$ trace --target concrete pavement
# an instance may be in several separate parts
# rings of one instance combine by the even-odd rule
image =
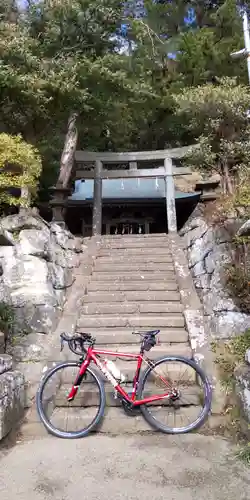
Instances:
[[[241,500],[250,500],[250,470],[235,458],[232,444],[220,437],[209,437],[197,434],[182,436],[167,436],[159,434],[111,437],[97,434],[81,440],[70,441],[57,439],[50,436],[18,444],[10,449],[0,451],[0,500],[27,500],[29,495],[32,500],[77,500],[81,498],[91,500],[162,500]]]

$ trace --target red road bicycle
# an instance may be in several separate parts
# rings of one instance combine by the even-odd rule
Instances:
[[[156,337],[160,330],[143,332],[132,332],[141,336],[141,343],[140,352],[136,354],[117,352],[95,348],[95,339],[89,334],[84,333],[71,337],[61,334],[61,350],[66,342],[72,352],[81,356],[79,361],[69,361],[61,363],[46,372],[42,379],[36,398],[38,413],[42,422],[48,431],[59,438],[79,438],[87,436],[91,431],[96,430],[103,417],[106,403],[106,396],[103,377],[90,367],[91,362],[97,366],[103,375],[113,386],[115,398],[119,399],[125,412],[132,416],[137,415],[139,410],[148,423],[158,430],[168,434],[181,434],[195,430],[203,424],[211,409],[212,392],[210,383],[202,368],[192,360],[179,356],[166,356],[156,359],[150,359],[144,354],[156,345]],[[105,356],[138,361],[132,385],[132,392],[125,392],[124,377],[114,363]],[[147,365],[145,371],[141,374],[141,368],[143,361]],[[177,385],[177,375],[180,375],[180,386]],[[185,416],[188,421],[187,425],[183,425]],[[110,399],[109,404],[114,406],[115,402]],[[63,424],[67,424],[66,430],[62,429]],[[75,399],[79,394],[80,402]],[[71,373],[76,368],[76,375]],[[74,428],[68,429],[70,423]],[[109,393],[109,399],[114,396]],[[180,412],[184,410],[184,417]]]

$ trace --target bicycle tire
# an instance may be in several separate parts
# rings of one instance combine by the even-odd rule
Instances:
[[[61,430],[57,428],[51,423],[43,409],[42,398],[45,387],[51,377],[58,371],[64,368],[71,367],[78,367],[80,370],[80,364],[77,362],[71,361],[73,362],[64,362],[57,365],[45,373],[44,377],[42,379],[36,395],[36,401],[37,411],[40,419],[43,424],[49,433],[57,437],[67,439],[76,439],[84,437],[88,435],[92,431],[96,430],[102,419],[104,415],[106,400],[104,385],[103,381],[100,379],[95,371],[88,367],[86,371],[88,373],[92,376],[96,383],[98,387],[100,396],[100,402],[98,411],[96,416],[89,426],[79,431],[67,432]]]
[[[195,430],[202,426],[211,411],[212,395],[212,389],[208,378],[202,368],[194,362],[194,361],[181,356],[165,356],[154,360],[154,367],[148,366],[141,376],[138,389],[138,399],[143,399],[143,390],[147,379],[154,368],[165,362],[170,363],[178,362],[183,363],[194,369],[196,373],[201,379],[203,384],[205,395],[204,406],[198,418],[188,426],[182,428],[178,428],[169,427],[160,423],[153,417],[145,404],[140,406],[141,412],[146,421],[154,428],[166,434],[184,434]]]

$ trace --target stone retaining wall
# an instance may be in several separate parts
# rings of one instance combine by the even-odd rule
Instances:
[[[24,377],[21,371],[13,370],[12,357],[2,353],[0,356],[0,440],[4,438],[19,421],[24,416],[25,396]]]
[[[75,282],[77,269],[88,245],[88,241],[75,237],[68,231],[53,223],[48,224],[39,216],[31,211],[24,213],[10,216],[0,219],[0,303],[4,303],[12,308],[14,319],[13,331],[0,332],[0,353],[5,352],[3,359],[8,360],[8,370],[4,362],[5,369],[2,373],[0,364],[0,439],[8,433],[16,422],[23,416],[24,409],[32,405],[43,368],[50,356],[55,342],[54,335],[63,312],[66,301],[70,298],[72,286]]]
[[[202,210],[198,208],[180,233],[182,237],[188,260],[190,269],[192,273],[196,289],[202,302],[208,330],[210,330],[212,339],[229,339],[236,335],[243,333],[246,329],[250,328],[250,315],[241,313],[232,299],[229,295],[226,288],[226,279],[225,266],[231,263],[231,247],[230,243],[238,228],[233,220],[229,220],[222,226],[215,227],[208,224],[202,214]]]

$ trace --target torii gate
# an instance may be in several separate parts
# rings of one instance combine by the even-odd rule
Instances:
[[[173,160],[183,158],[191,147],[186,147],[162,150],[137,152],[126,152],[118,153],[100,152],[76,151],[75,156],[75,172],[74,179],[94,179],[94,185],[93,215],[92,224],[92,236],[101,235],[102,225],[102,180],[107,179],[148,178],[164,178],[166,188],[165,192],[166,200],[166,207],[168,227],[168,232],[177,232],[177,226],[175,200],[175,195],[174,176],[191,175],[191,169],[184,167],[177,167],[173,165]],[[157,160],[162,160],[163,166],[154,168],[137,169],[137,163],[147,162]],[[105,169],[104,165],[124,164],[128,164],[129,168],[116,170],[109,169]],[[86,163],[90,163],[94,167],[90,170],[86,169]]]

